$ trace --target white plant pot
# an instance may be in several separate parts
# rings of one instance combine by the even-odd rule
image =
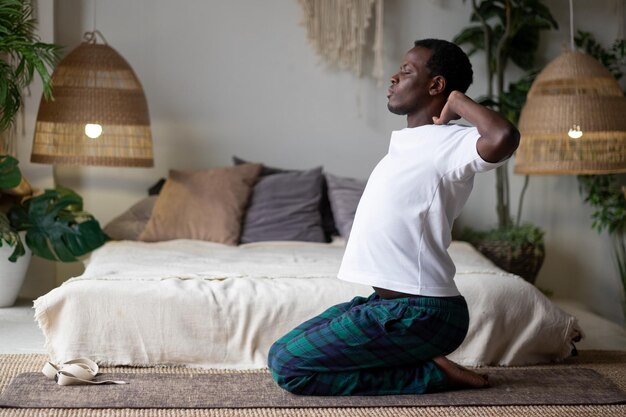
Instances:
[[[14,305],[24,281],[28,267],[30,263],[32,253],[27,247],[25,255],[18,258],[16,262],[10,262],[8,259],[14,249],[4,241],[0,249],[0,307],[9,307]]]

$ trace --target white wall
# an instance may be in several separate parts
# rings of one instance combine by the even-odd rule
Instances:
[[[232,154],[282,167],[312,167],[320,165],[333,174],[365,178],[386,150],[390,131],[404,127],[404,119],[387,113],[385,93],[387,85],[379,86],[369,77],[359,79],[347,72],[330,69],[321,63],[307,42],[305,28],[299,24],[303,15],[297,0],[246,1],[242,0],[99,0],[96,9],[96,25],[110,44],[128,60],[144,85],[150,109],[154,141],[155,165],[154,169],[81,167],[77,168],[59,167],[59,180],[84,196],[87,209],[95,214],[103,224],[145,195],[148,187],[171,168],[200,168],[230,164]],[[537,283],[541,287],[554,291],[556,296],[578,299],[604,316],[621,323],[620,287],[612,259],[609,238],[590,230],[590,209],[583,204],[574,176],[532,177],[523,218],[546,228],[547,258]],[[469,24],[470,2],[447,0],[385,0],[385,72],[391,75],[415,39],[429,37],[449,39]],[[85,30],[93,29],[94,0],[59,0],[54,7],[54,41],[71,49],[79,43]],[[611,42],[623,27],[624,17],[617,15],[616,0],[577,0],[575,28],[593,31],[604,44]],[[493,172],[477,177],[474,193],[458,222],[476,227],[489,227],[495,223],[495,192]],[[552,0],[547,3],[562,28],[544,35],[539,60],[543,65],[558,55],[562,44],[569,41],[568,0]],[[20,151],[26,173],[39,185],[51,182],[51,167],[27,163],[38,98],[27,103],[29,137],[23,141]],[[476,81],[467,94],[476,98],[485,92],[483,58],[479,55],[472,57]],[[38,279],[31,276],[24,293],[32,296],[43,291]],[[513,176],[514,206],[518,196],[522,177]],[[520,75],[519,70],[511,69],[512,80]]]

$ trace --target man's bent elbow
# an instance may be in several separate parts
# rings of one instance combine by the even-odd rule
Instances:
[[[482,136],[480,145],[478,147],[479,153],[483,159],[489,162],[496,163],[508,158],[512,155],[519,146],[520,134],[518,130],[511,124],[508,124],[500,129],[494,129],[490,131],[488,136]]]
[[[502,137],[503,146],[507,148],[508,152],[507,151],[507,156],[511,156],[517,149],[519,145],[520,141],[520,132],[516,127],[511,124],[506,130],[503,139]]]

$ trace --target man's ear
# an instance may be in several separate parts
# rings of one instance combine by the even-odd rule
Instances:
[[[441,94],[445,91],[446,85],[446,81],[444,77],[440,75],[434,76],[431,80],[429,87],[429,93],[431,96],[435,96]]]

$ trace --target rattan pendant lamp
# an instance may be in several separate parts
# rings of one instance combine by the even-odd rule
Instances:
[[[514,171],[519,174],[605,174],[626,172],[626,98],[617,81],[601,63],[587,54],[574,50],[573,27],[571,22],[571,50],[566,51],[545,67],[536,78],[528,94],[526,103],[520,115],[519,128],[521,135],[520,145],[516,153]],[[570,0],[570,18],[573,23],[572,4]]]
[[[60,62],[52,75],[54,101],[41,100],[37,117],[31,157],[32,162],[60,165],[85,165],[147,167],[153,166],[153,155],[150,122],[147,102],[141,83],[127,61],[109,45],[98,30],[84,34],[84,41]],[[98,36],[104,43],[97,43]]]
[[[537,77],[528,94],[527,102],[521,113],[519,124],[521,139],[515,160],[515,172],[521,174],[602,174],[626,172],[626,99],[618,83],[606,68],[592,57],[582,52],[566,51],[546,67]]]

